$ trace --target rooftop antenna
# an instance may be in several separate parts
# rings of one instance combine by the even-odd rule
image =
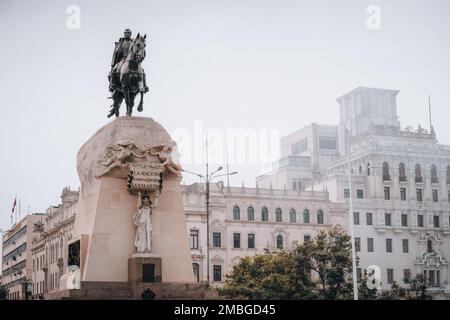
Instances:
[[[230,186],[229,179],[229,167],[228,150],[228,144],[226,144],[226,172],[227,180],[227,184],[228,188]]]

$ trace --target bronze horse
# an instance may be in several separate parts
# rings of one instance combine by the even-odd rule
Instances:
[[[146,34],[142,37],[138,34],[132,43],[125,60],[120,61],[117,68],[118,76],[118,81],[114,85],[114,90],[112,94],[113,104],[111,105],[111,109],[108,115],[108,118],[114,115],[119,118],[119,109],[123,100],[125,100],[126,106],[126,116],[131,116],[135,98],[138,93],[140,94],[140,101],[137,110],[142,113],[143,109],[143,96],[148,90],[144,81],[144,71],[140,64],[145,58],[146,54],[145,49],[146,43],[145,45]]]

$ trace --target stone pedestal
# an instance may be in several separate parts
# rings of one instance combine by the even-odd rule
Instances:
[[[165,172],[162,177],[162,187],[157,206],[152,210],[152,250],[158,254],[158,258],[131,257],[135,250],[134,245],[136,230],[132,220],[137,208],[137,197],[127,191],[126,169],[122,164],[105,175],[101,175],[110,164],[106,164],[109,156],[110,146],[121,146],[130,143],[143,149],[160,145],[174,144],[166,130],[152,119],[139,117],[119,117],[96,132],[81,148],[77,157],[77,168],[81,184],[81,189],[74,229],[74,239],[85,239],[85,245],[81,245],[81,282],[129,282],[130,271],[134,279],[138,278],[138,265],[151,260],[155,265],[156,280],[169,283],[195,283],[188,241],[183,201],[179,177]],[[121,164],[130,161],[129,157],[123,157]]]

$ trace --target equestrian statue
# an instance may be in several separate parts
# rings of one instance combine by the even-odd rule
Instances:
[[[119,42],[115,42],[115,47],[111,64],[111,70],[109,76],[109,89],[113,102],[109,113],[108,118],[114,115],[119,118],[119,109],[123,100],[125,100],[126,108],[126,116],[131,116],[134,104],[135,97],[140,93],[140,101],[137,108],[139,112],[143,112],[143,95],[149,90],[146,83],[146,78],[144,70],[141,66],[142,61],[145,59],[146,53],[145,49],[146,43],[145,44],[146,35],[142,36],[138,33],[135,39],[131,38],[131,30],[127,28],[124,32],[124,37],[119,39]]]

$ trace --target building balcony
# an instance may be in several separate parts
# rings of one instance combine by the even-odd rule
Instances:
[[[431,178],[431,182],[432,184],[436,184],[439,183],[439,179],[437,178]]]
[[[389,174],[385,175],[382,176],[383,181],[391,181],[391,175]]]
[[[405,176],[399,176],[399,182],[407,182],[407,177]]]
[[[415,182],[418,183],[423,183],[423,177],[415,177]]]

